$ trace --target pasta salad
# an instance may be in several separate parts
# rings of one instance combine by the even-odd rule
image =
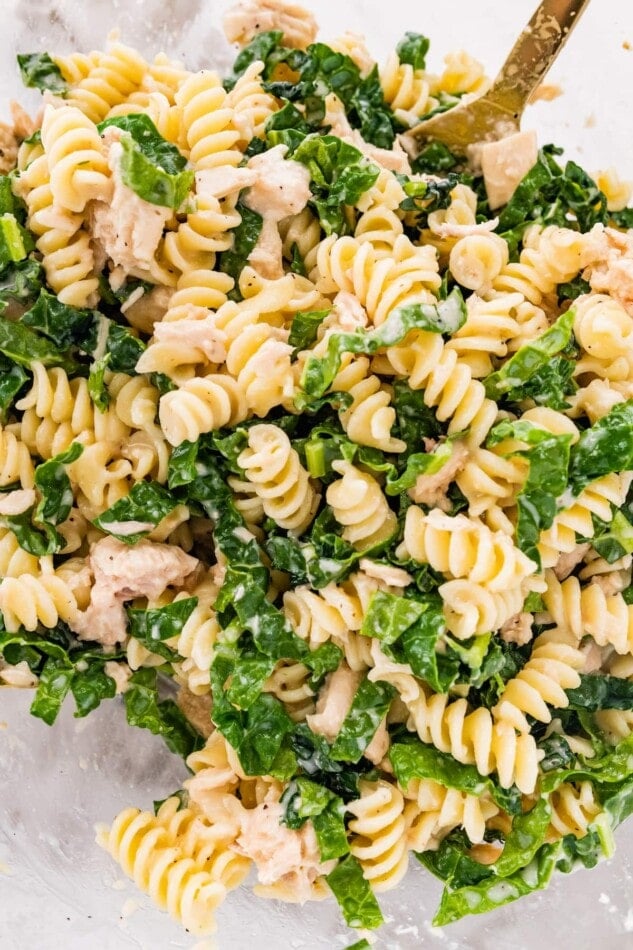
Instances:
[[[413,858],[445,883],[435,925],[491,910],[546,886],[554,873],[592,866],[614,852],[613,829],[633,811],[633,215],[630,188],[611,169],[593,177],[527,132],[456,155],[438,141],[418,147],[410,129],[487,87],[483,67],[464,52],[448,54],[442,74],[427,71],[428,38],[408,32],[382,67],[355,33],[322,44],[312,14],[284,0],[243,0],[225,17],[225,32],[240,48],[230,75],[192,71],[160,54],[151,62],[115,38],[104,52],[18,55],[24,83],[44,93],[36,120],[14,103],[12,124],[0,126],[0,685],[33,689],[32,713],[51,726],[69,692],[81,716],[120,695],[129,724],[158,734],[188,765],[192,777],[152,811],[131,806],[98,829],[97,841],[153,900],[196,936],[212,932],[217,906],[254,871],[256,895],[299,903],[333,897],[364,947],[383,920],[378,895],[399,884]]]

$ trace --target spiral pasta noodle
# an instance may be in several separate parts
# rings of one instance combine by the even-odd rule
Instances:
[[[42,573],[38,575],[24,574],[15,577],[5,576],[0,582],[0,607],[6,628],[10,632],[15,632],[22,626],[29,631],[34,631],[39,624],[50,629],[54,628],[59,620],[71,623],[77,615],[77,601],[68,584],[59,576],[53,573]]]
[[[360,861],[365,878],[369,881],[373,890],[379,893],[397,886],[407,870],[408,856],[403,796],[399,789],[383,780],[374,783],[364,782],[360,784],[360,797],[347,806],[354,817],[349,821],[349,829],[352,833],[350,848],[352,854]]]
[[[392,311],[409,303],[431,302],[440,282],[436,257],[432,247],[415,247],[405,235],[401,235],[394,241],[391,256],[385,257],[375,250],[371,242],[348,237],[337,238],[333,236],[325,239],[318,248],[316,258],[318,273],[317,287],[323,291],[340,290],[353,293],[365,308],[372,322],[377,326],[384,322]]]
[[[542,722],[550,722],[552,717],[549,707],[565,708],[570,704],[565,690],[577,688],[581,683],[578,671],[584,668],[585,657],[580,651],[556,639],[551,633],[545,633],[535,640],[529,659],[518,675],[507,682],[497,704],[493,709],[493,714],[497,720],[508,721],[522,733],[531,731],[526,714]]]
[[[335,519],[343,526],[343,537],[360,550],[368,549],[392,536],[396,527],[396,517],[389,507],[379,485],[373,477],[357,468],[350,463],[341,461],[333,464],[333,468],[342,476],[340,480],[333,482],[328,488],[326,494],[327,503],[331,506]]]
[[[302,465],[286,434],[275,425],[261,424],[248,429],[248,447],[238,456],[238,463],[244,471],[246,477],[255,487],[266,514],[287,530],[302,533],[312,521],[319,497],[310,483],[308,474]]]
[[[72,212],[83,212],[89,200],[108,200],[110,189],[110,175],[104,148],[95,125],[77,107],[65,106],[56,109],[49,105],[45,111],[42,126],[42,141],[47,159],[50,176],[50,185],[54,203]]]
[[[487,821],[499,813],[499,808],[487,796],[482,798],[445,787],[432,779],[415,779],[410,782],[405,792],[405,817],[407,821],[407,842],[410,849],[416,852],[436,849],[443,838],[456,828],[462,827],[472,844],[483,842]]]

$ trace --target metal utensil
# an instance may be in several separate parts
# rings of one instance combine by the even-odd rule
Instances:
[[[518,131],[522,114],[530,98],[550,68],[588,5],[590,0],[543,0],[538,7],[517,41],[489,90],[479,98],[465,102],[446,112],[422,122],[406,135],[418,145],[431,138],[442,142],[462,155],[468,145],[478,142],[499,140]]]

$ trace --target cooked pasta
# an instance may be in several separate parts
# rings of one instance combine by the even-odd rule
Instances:
[[[249,429],[248,446],[238,457],[238,462],[246,477],[255,487],[266,514],[284,528],[299,533],[304,532],[312,519],[320,498],[310,483],[307,471],[302,466],[297,455],[284,431],[272,425],[260,424]]]
[[[380,892],[395,888],[406,872],[408,864],[408,855],[404,809],[404,797],[398,788],[385,781],[367,782],[360,785],[360,797],[347,806],[354,817],[350,820],[349,827],[352,834],[350,846],[351,853],[359,860],[366,878],[371,884],[374,891]]]
[[[483,68],[466,52],[448,53],[440,74],[427,71],[428,39],[408,32],[380,70],[358,35],[319,44],[313,18],[290,0],[243,0],[226,17],[227,36],[243,47],[226,79],[207,66],[194,72],[162,53],[149,59],[115,39],[105,51],[20,57],[28,82],[47,89],[40,119],[13,107],[0,184],[0,685],[35,689],[32,713],[51,723],[69,693],[82,717],[106,699],[123,694],[128,721],[162,736],[186,761],[191,777],[152,813],[126,807],[97,840],[140,888],[195,936],[213,931],[215,909],[253,870],[255,895],[294,903],[336,897],[350,926],[370,930],[383,919],[375,896],[401,883],[411,851],[446,881],[438,926],[544,886],[549,872],[610,855],[610,830],[628,810],[633,722],[633,249],[628,186],[611,170],[593,179],[522,132],[526,153],[503,158],[503,142],[484,143],[480,171],[435,141],[419,151],[411,130],[423,118],[487,87]],[[533,172],[517,177],[530,151]]]

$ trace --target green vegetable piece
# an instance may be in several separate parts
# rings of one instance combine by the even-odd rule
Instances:
[[[265,683],[272,673],[277,663],[277,659],[259,656],[242,658],[237,661],[233,669],[230,685],[226,693],[228,700],[235,706],[241,709],[249,709],[261,694]]]
[[[77,663],[70,687],[76,706],[75,718],[83,718],[99,706],[103,700],[114,698],[117,689],[115,680],[105,672],[103,667],[106,657],[97,659],[87,660],[85,669]]]
[[[561,843],[553,845],[544,845],[538,852],[532,864],[527,868],[523,868],[507,878],[501,879],[497,877],[486,878],[477,884],[469,885],[452,890],[448,886],[444,891],[438,911],[433,921],[434,926],[443,926],[470,914],[481,914],[495,909],[533,892],[546,887],[556,866],[561,850]]]
[[[10,213],[0,214],[0,266],[5,266],[6,264],[19,262],[25,259],[27,251],[23,237],[23,232],[14,215]]]
[[[590,428],[582,432],[578,442],[572,447],[569,470],[569,481],[573,494],[577,495],[591,482],[609,473],[630,470],[633,466],[633,399],[617,405]]]
[[[74,673],[74,667],[67,657],[61,658],[51,657],[46,662],[40,674],[38,686],[30,710],[32,715],[41,719],[49,725],[53,724],[70,689]]]
[[[292,155],[292,159],[302,163],[308,168],[311,178],[312,203],[317,211],[322,226],[326,234],[345,234],[347,229],[343,206],[356,204],[360,198],[376,182],[379,172],[378,167],[368,162],[359,150],[335,136],[313,134],[304,138]]]
[[[371,682],[365,678],[360,685],[355,695],[351,706],[332,747],[331,754],[335,760],[358,762],[371,742],[381,722],[386,715],[397,690],[391,684],[384,682]]]
[[[401,64],[409,64],[416,70],[424,70],[426,66],[426,58],[430,45],[429,39],[421,34],[413,32],[407,31],[396,47],[396,51]]]
[[[129,624],[128,633],[132,636],[150,651],[168,660],[172,660],[174,656],[174,649],[166,645],[165,641],[179,636],[198,603],[198,599],[193,597],[175,601],[163,607],[148,609],[127,608],[127,613]]]
[[[173,495],[157,482],[135,482],[128,495],[122,498],[95,519],[93,523],[102,530],[112,535],[127,544],[133,545],[149,533],[169,514],[177,507],[178,502]]]
[[[130,134],[135,143],[140,147],[144,155],[163,170],[171,175],[176,175],[184,170],[187,166],[187,161],[177,147],[163,138],[149,116],[143,113],[132,113],[107,119],[98,125],[98,130],[102,134],[105,129],[112,126],[116,127]]]
[[[38,361],[47,366],[59,366],[69,373],[76,372],[78,365],[67,354],[48,340],[44,339],[22,323],[13,322],[0,317],[0,352],[17,364],[29,368],[33,362]]]
[[[603,521],[595,515],[592,516],[594,531],[593,537],[589,539],[595,551],[609,563],[613,563],[625,555],[633,552],[633,525],[625,515],[623,511],[614,510],[612,520],[608,522]]]
[[[88,381],[88,391],[91,398],[98,410],[103,413],[107,410],[111,400],[110,394],[105,383],[105,373],[108,367],[110,360],[110,354],[107,354],[104,358],[94,362],[91,366]]]
[[[289,344],[299,350],[307,349],[317,340],[318,328],[331,311],[329,310],[322,310],[318,311],[297,312],[294,317],[291,326],[288,341]]]
[[[594,712],[604,709],[633,710],[633,682],[606,674],[580,674],[581,683],[578,687],[566,691],[571,709],[582,709]]]
[[[184,758],[204,745],[204,740],[193,728],[173,700],[159,700],[157,688],[157,668],[139,669],[129,678],[127,690],[124,695],[127,719],[130,725],[147,729],[156,735],[161,735],[170,750]]]
[[[555,224],[565,227],[576,225],[580,231],[588,231],[597,223],[606,223],[608,217],[605,197],[598,188],[594,180],[574,162],[568,162],[563,170],[554,157],[563,151],[550,145],[540,150],[537,162],[517,187],[512,198],[500,215],[497,231],[514,244],[520,239],[526,227],[536,221],[546,224]],[[576,222],[570,221],[570,213],[575,216]]]
[[[43,271],[40,263],[28,258],[21,261],[6,264],[0,268],[0,316],[6,311],[12,301],[25,306],[29,304],[39,292],[43,278]]]
[[[440,471],[453,455],[453,447],[449,441],[439,444],[431,453],[415,453],[408,456],[403,472],[395,479],[388,473],[385,488],[386,494],[390,496],[400,495],[415,485],[418,477],[423,474],[430,475],[435,474]]]
[[[499,370],[489,375],[484,381],[487,396],[497,401],[512,390],[530,381],[534,375],[547,366],[552,358],[566,348],[572,340],[575,310],[573,306],[564,314],[544,333],[534,341],[521,347]]]
[[[236,285],[251,253],[257,244],[262,229],[263,217],[239,200],[235,209],[239,212],[241,219],[240,223],[233,231],[233,243],[231,248],[220,255],[218,259],[218,266],[220,270],[232,277]]]
[[[123,119],[127,127],[121,137],[122,154],[120,164],[120,170],[122,182],[144,200],[152,204],[177,210],[181,206],[191,189],[194,179],[194,171],[185,167],[186,161],[176,148],[163,140],[148,116],[143,116],[142,130],[138,128],[140,116],[119,117],[107,123],[120,125]]]
[[[63,96],[67,94],[69,87],[63,78],[60,68],[52,59],[48,53],[17,54],[17,60],[23,82],[26,87],[38,89],[42,91],[48,91],[56,95]]]
[[[517,788],[503,789],[490,777],[481,776],[475,766],[460,764],[453,757],[415,739],[410,741],[392,743],[389,755],[397,780],[405,790],[412,779],[423,778],[430,778],[449,788],[454,788],[465,793],[480,796],[487,791],[498,805],[513,815],[521,812],[521,797]]]
[[[372,595],[360,630],[362,635],[379,639],[384,643],[391,644],[400,638],[406,629],[410,627],[427,609],[427,605],[419,601],[407,599],[379,590]]]
[[[326,788],[304,777],[298,777],[291,782],[282,795],[281,802],[285,809],[282,821],[287,827],[295,830],[301,828],[308,819],[312,820],[322,861],[338,858],[350,853],[344,821],[345,808],[342,799]]]
[[[135,143],[133,139],[124,136],[121,140],[122,152],[120,167],[122,182],[144,200],[152,204],[177,210],[181,206],[191,189],[194,179],[194,170],[187,170],[171,175],[145,155],[140,146]]]
[[[23,368],[0,354],[0,421],[6,412],[12,405],[17,395],[29,377]]]
[[[503,852],[491,868],[494,874],[500,878],[507,878],[523,868],[527,868],[544,842],[551,821],[551,808],[547,799],[540,799],[530,811],[514,817],[511,830],[505,840]]]
[[[239,78],[253,62],[260,61],[267,63],[271,54],[280,47],[283,36],[282,31],[264,31],[256,34],[249,44],[240,51],[234,63],[232,73],[224,81],[224,86],[227,91],[231,90]]]
[[[82,347],[94,334],[96,338],[96,322],[101,316],[95,311],[73,307],[63,303],[54,295],[42,289],[35,304],[21,318],[22,323],[43,334],[61,349],[76,346]]]
[[[551,526],[558,510],[560,497],[565,493],[568,483],[568,473],[570,466],[571,435],[554,435],[530,422],[520,420],[516,422],[504,421],[495,426],[490,433],[487,444],[496,445],[507,439],[515,439],[528,445],[527,449],[514,451],[510,454],[526,458],[529,462],[529,473],[517,497],[518,513],[516,535],[518,547],[532,560],[540,566],[540,556],[538,548],[541,532]]]
[[[36,520],[49,522],[56,525],[67,519],[70,514],[73,503],[73,494],[70,480],[66,471],[66,466],[77,460],[84,450],[84,446],[79,443],[73,443],[66,451],[37,466],[35,470],[35,486],[40,493],[41,499],[36,508]]]
[[[446,637],[446,626],[441,603],[428,601],[425,612],[405,631],[399,644],[404,656],[404,660],[410,665],[414,674],[425,681],[433,689],[439,692],[446,692],[455,681],[459,671],[459,658],[453,652],[440,653],[437,649],[438,644]],[[467,657],[462,652],[461,657],[465,663]],[[477,641],[485,639],[482,637],[476,637]]]
[[[570,404],[566,398],[577,390],[577,386],[573,378],[573,374],[576,366],[574,360],[559,356],[551,358],[549,363],[533,374],[527,382],[520,386],[514,387],[507,392],[506,397],[510,402],[520,402],[531,398],[537,405],[543,405],[556,410],[563,410],[569,408]]]
[[[322,359],[312,356],[307,360],[301,380],[301,386],[309,396],[322,396],[331,385],[340,367],[342,355],[347,352],[371,355],[377,352],[380,348],[394,346],[402,342],[411,330],[420,329],[438,333],[454,334],[463,324],[466,318],[466,308],[460,291],[456,287],[447,299],[436,304],[412,304],[394,310],[380,326],[368,331],[361,329],[348,333],[332,334],[328,341],[326,356]]]
[[[83,446],[74,442],[67,451],[38,466],[35,470],[35,487],[41,496],[39,502],[20,515],[4,517],[4,522],[14,533],[21,547],[28,552],[39,557],[58,552],[65,544],[64,538],[55,530],[55,526],[68,518],[73,505],[73,494],[69,477],[66,472],[65,466],[75,461],[83,451]]]
[[[246,710],[236,709],[229,699],[226,688],[228,678],[233,674],[234,664],[225,657],[216,654],[210,670],[213,701],[213,719],[218,729],[236,751],[245,775],[269,775],[278,761],[286,736],[293,732],[294,724],[280,702],[270,694],[262,692]],[[288,764],[293,775],[296,768],[296,759],[292,758]]]
[[[587,761],[586,765],[548,772],[541,780],[541,792],[546,795],[560,786],[563,782],[589,780],[599,787],[604,798],[610,792],[616,791],[619,784],[630,779],[633,756],[633,736],[628,736],[606,754]]]
[[[362,928],[375,929],[383,923],[384,919],[377,901],[369,885],[362,872],[362,867],[355,857],[348,855],[326,876],[327,882],[341,908],[345,920],[348,925],[355,928]]]

